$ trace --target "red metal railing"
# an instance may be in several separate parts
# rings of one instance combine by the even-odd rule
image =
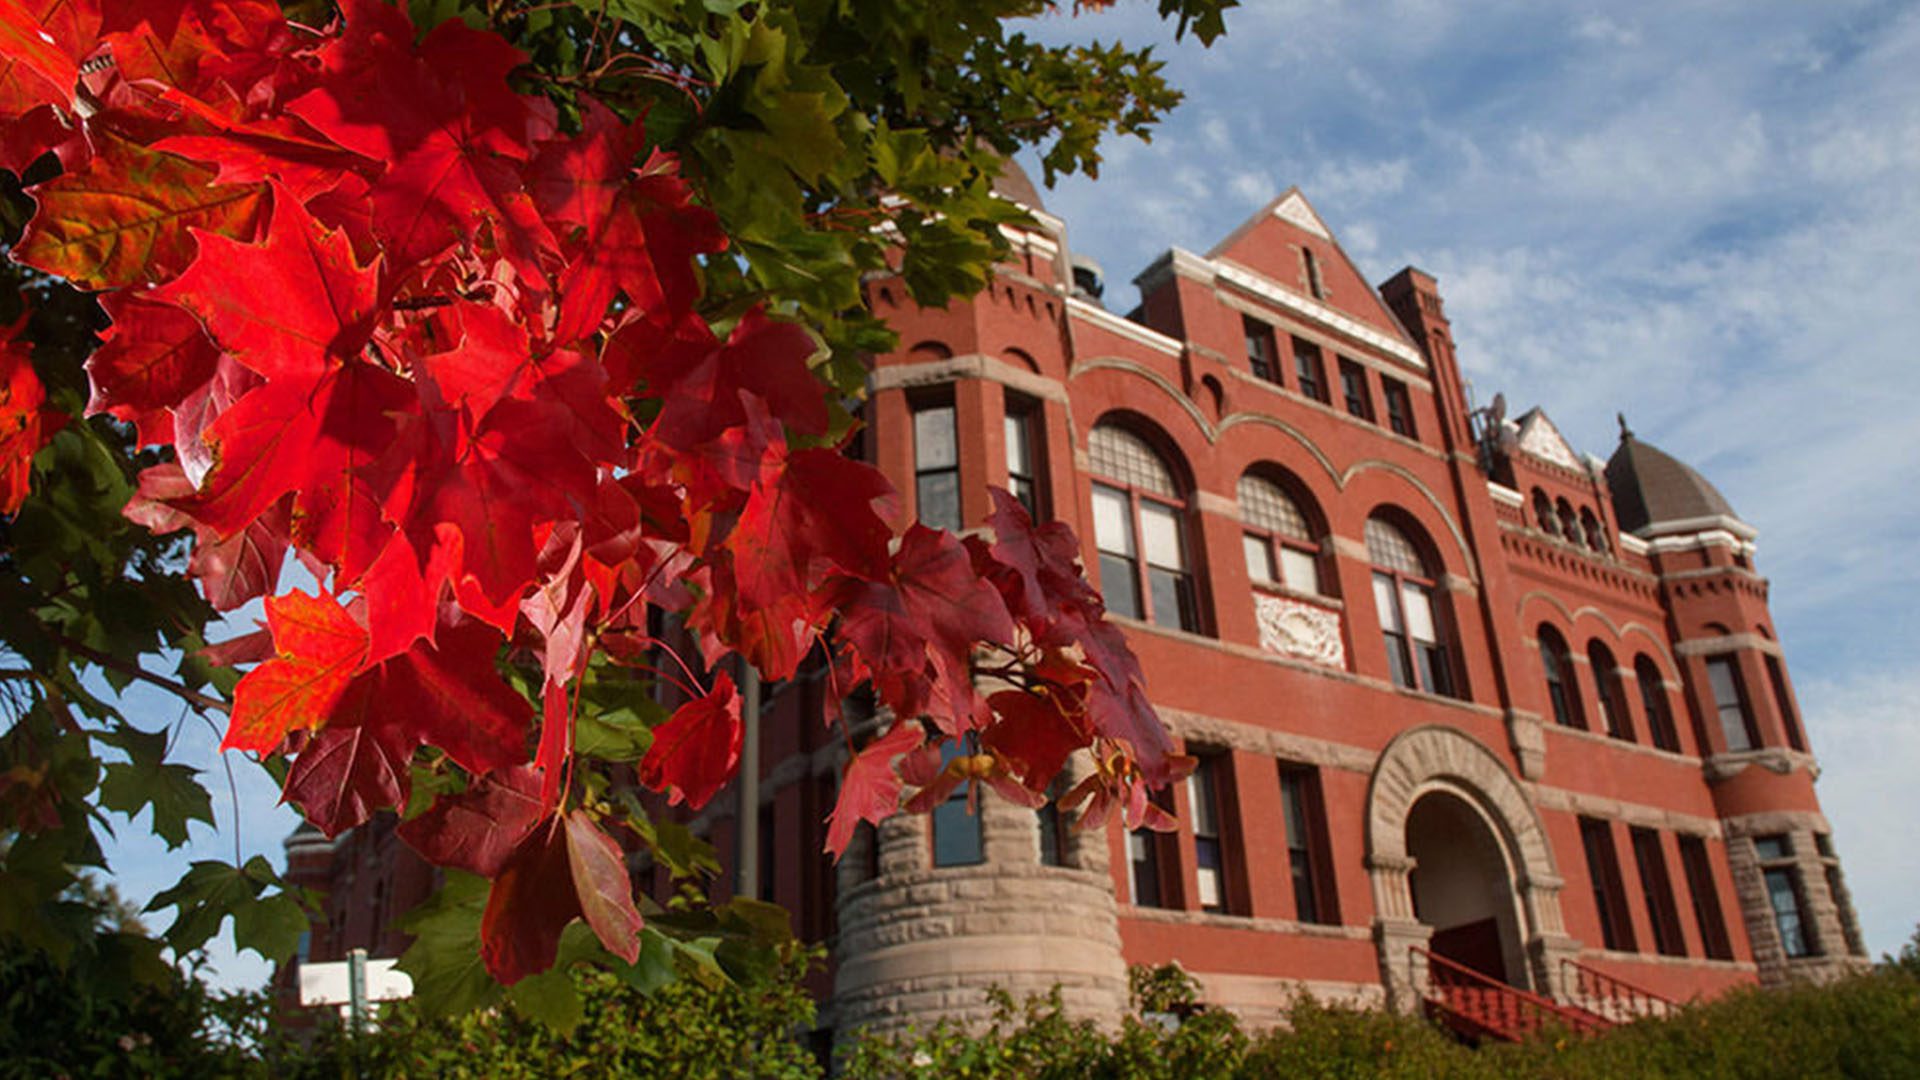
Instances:
[[[1615,1023],[1624,1023],[1647,1017],[1663,1017],[1672,1015],[1680,1009],[1679,1003],[1614,976],[1567,958],[1562,960],[1562,972],[1567,994],[1580,1008]]]
[[[1430,1008],[1441,1013],[1440,1018],[1466,1037],[1519,1041],[1555,1023],[1581,1034],[1601,1031],[1613,1025],[1607,1018],[1561,1004],[1507,984],[1415,945],[1409,953],[1427,964],[1425,998]]]

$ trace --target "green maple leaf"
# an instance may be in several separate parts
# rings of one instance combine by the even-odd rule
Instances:
[[[129,762],[106,764],[98,792],[99,806],[133,818],[149,806],[152,811],[152,831],[166,842],[170,851],[188,840],[188,822],[198,820],[210,826],[215,824],[209,792],[196,780],[199,771],[183,765],[164,763],[165,735],[128,728],[97,735],[100,740],[129,754]]]

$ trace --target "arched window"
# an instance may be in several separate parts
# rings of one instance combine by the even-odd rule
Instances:
[[[1558,535],[1560,530],[1551,499],[1547,495],[1541,488],[1535,487],[1532,493],[1532,502],[1534,515],[1537,527],[1550,535]]]
[[[1564,638],[1550,625],[1542,624],[1536,632],[1550,701],[1556,723],[1567,727],[1583,729],[1587,727],[1581,708],[1570,654]]]
[[[1321,572],[1321,551],[1309,519],[1301,505],[1279,482],[1250,472],[1240,478],[1237,491],[1240,517],[1244,527],[1243,546],[1249,577],[1256,583],[1278,583],[1300,592],[1326,594]]]
[[[1580,513],[1584,541],[1591,550],[1606,555],[1610,549],[1605,536],[1605,531],[1600,521],[1591,508],[1583,508]]]
[[[1602,642],[1595,640],[1589,643],[1588,657],[1598,694],[1601,712],[1608,734],[1617,739],[1633,741],[1635,736],[1622,685],[1613,654]]]
[[[1100,554],[1100,580],[1106,606],[1117,614],[1191,632],[1201,631],[1199,605],[1185,533],[1186,497],[1166,460],[1142,438],[1117,424],[1101,423],[1089,435],[1090,472],[1101,479],[1093,483],[1093,508],[1096,545]]]
[[[1365,531],[1375,597],[1393,681],[1399,686],[1450,696],[1456,694],[1443,619],[1436,600],[1437,573],[1421,550],[1402,528],[1376,515],[1367,520]]]
[[[1660,670],[1653,660],[1642,653],[1635,660],[1635,674],[1654,745],[1662,749],[1677,752],[1680,748],[1669,705],[1668,696]]]
[[[1570,503],[1563,498],[1557,501],[1556,508],[1560,527],[1559,533],[1563,538],[1572,543],[1580,543],[1582,536],[1576,514]]]

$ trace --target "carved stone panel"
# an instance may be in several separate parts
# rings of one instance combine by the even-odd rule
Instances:
[[[1262,648],[1273,653],[1341,668],[1345,666],[1344,648],[1341,636],[1339,613],[1304,601],[1256,592],[1254,598]]]

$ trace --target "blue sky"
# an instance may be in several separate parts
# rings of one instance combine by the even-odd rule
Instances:
[[[1700,468],[1760,532],[1757,567],[1772,579],[1771,605],[1823,773],[1819,789],[1872,950],[1895,950],[1920,922],[1920,864],[1910,840],[1920,809],[1920,562],[1911,555],[1920,527],[1920,329],[1920,5],[1905,3],[1613,2],[1587,5],[1451,0],[1248,0],[1212,49],[1172,41],[1141,2],[1096,17],[1041,19],[1036,32],[1049,39],[1154,40],[1187,101],[1150,144],[1114,144],[1097,182],[1069,179],[1042,197],[1068,224],[1070,246],[1103,262],[1115,310],[1136,302],[1130,278],[1169,245],[1202,252],[1286,187],[1297,183],[1373,282],[1413,263],[1438,277],[1466,370],[1481,402],[1504,390],[1515,412],[1540,403],[1579,450],[1606,457],[1617,442],[1616,411],[1625,412],[1637,434]]]
[[[1212,49],[1168,42],[1161,53],[1189,99],[1151,144],[1115,143],[1098,182],[1068,180],[1044,198],[1068,222],[1070,243],[1106,265],[1112,307],[1132,306],[1131,276],[1169,245],[1202,252],[1286,186],[1300,184],[1364,272],[1378,282],[1410,262],[1438,276],[1467,371],[1482,401],[1503,390],[1517,410],[1542,403],[1579,450],[1605,456],[1616,442],[1615,411],[1624,411],[1639,435],[1701,468],[1760,531],[1758,567],[1773,579],[1772,606],[1823,774],[1819,788],[1872,950],[1894,950],[1920,921],[1920,864],[1909,837],[1920,814],[1920,560],[1911,557],[1920,505],[1908,486],[1920,470],[1920,332],[1920,8],[1910,3],[1637,3],[1567,6],[1531,2],[1251,0]],[[207,767],[224,831],[196,829],[190,850],[168,854],[137,828],[113,854],[122,889],[143,899],[172,881],[190,858],[233,857],[233,806],[204,724],[183,725],[186,758]],[[273,855],[295,821],[258,769],[236,761],[241,850]],[[1100,16],[1039,20],[1040,35],[1138,42],[1168,38],[1143,0]],[[212,955],[221,982],[259,984],[266,966],[221,944]],[[156,697],[130,702],[147,727],[173,722],[178,708]]]

